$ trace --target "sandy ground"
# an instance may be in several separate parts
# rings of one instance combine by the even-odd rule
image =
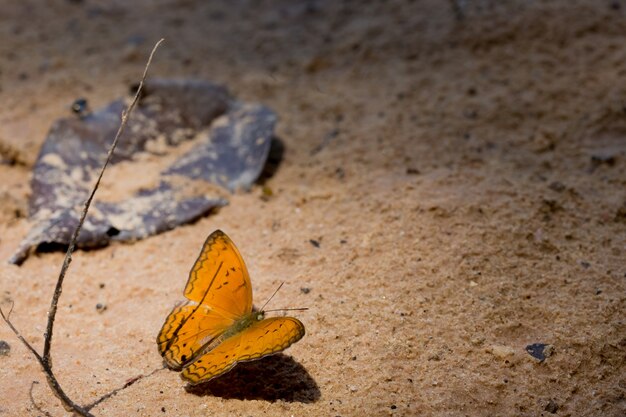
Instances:
[[[264,183],[274,194],[268,198],[261,187],[231,197],[231,205],[198,222],[143,241],[76,253],[60,304],[53,349],[54,369],[69,395],[82,405],[162,365],[154,340],[167,313],[181,297],[187,274],[207,234],[220,227],[237,243],[249,267],[258,305],[285,281],[271,307],[309,307],[294,314],[304,322],[308,335],[284,353],[240,368],[207,385],[189,390],[174,371],[161,371],[135,384],[92,410],[98,416],[288,416],[428,415],[569,416],[622,416],[626,414],[626,3],[619,1],[467,1],[460,21],[447,1],[155,1],[38,1],[2,2],[0,18],[0,259],[8,259],[29,228],[26,212],[31,168],[48,128],[57,117],[67,116],[73,99],[86,96],[94,109],[124,94],[139,77],[151,46],[161,37],[167,38],[151,69],[152,77],[200,77],[226,84],[241,99],[266,103],[281,115],[277,131],[286,149],[277,173]],[[15,303],[12,319],[28,340],[41,350],[47,309],[63,254],[56,252],[33,256],[22,266],[0,265],[1,306]],[[34,401],[54,416],[67,414],[51,394],[36,362],[3,323],[0,338],[10,345],[10,353],[0,357],[0,416],[38,415],[27,393],[35,380]],[[532,342],[552,345],[552,355],[541,363],[525,351]],[[149,177],[159,161],[138,161],[134,171]]]

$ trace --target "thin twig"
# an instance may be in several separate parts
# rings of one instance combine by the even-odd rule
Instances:
[[[32,381],[32,383],[29,392],[29,396],[32,404],[35,409],[39,412],[43,414],[47,417],[52,417],[52,415],[47,411],[42,409],[35,401],[33,394],[34,386],[40,383],[37,381]]]
[[[21,342],[27,347],[40,363],[42,363],[42,358],[39,354],[27,340],[26,340],[12,323],[10,320],[10,315],[12,311],[13,307],[13,303],[12,301],[11,308],[6,316],[4,312],[0,306],[0,314],[2,318],[5,322],[11,329]]]
[[[72,255],[79,235],[94,196],[98,188],[103,175],[111,159],[119,139],[125,128],[132,110],[136,107],[154,54],[164,39],[162,39],[156,43],[151,52],[143,73],[141,80],[134,97],[128,108],[122,112],[120,126],[110,147],[105,161],[94,186],[84,205],[79,221],[70,241],[56,285],[48,314],[47,328],[44,337],[44,346],[43,355],[40,355],[20,333],[10,320],[10,316],[13,306],[6,316],[0,307],[0,315],[18,338],[27,348],[41,365],[49,385],[55,396],[59,398],[66,410],[87,417],[94,417],[89,411],[95,405],[115,394],[123,388],[117,390],[111,395],[102,397],[94,403],[85,407],[81,407],[72,401],[63,391],[52,370],[51,349],[54,323],[59,299],[61,295],[63,282],[67,271],[72,260]]]
[[[79,222],[73,234],[69,244],[57,282],[48,315],[48,322],[45,337],[43,357],[46,364],[52,369],[52,364],[50,356],[50,352],[53,333],[53,329],[58,303],[62,290],[62,286],[66,272],[72,260],[72,255],[79,235],[94,196],[99,186],[102,177],[111,159],[119,139],[125,128],[130,114],[133,110],[138,102],[145,79],[154,54],[156,50],[163,41],[161,38],[155,45],[150,55],[144,70],[142,78],[132,101],[127,110],[122,112],[121,119],[121,123],[110,148],[108,152],[107,157],[91,193],[85,203],[81,215]]]
[[[71,411],[85,417],[94,417],[72,401],[61,388],[52,371],[44,361],[42,357],[26,339],[21,334],[9,319],[8,315],[5,315],[4,311],[0,308],[0,314],[5,322],[11,329],[22,343],[30,350],[42,367],[48,381],[48,383],[55,395],[60,399],[67,411]]]
[[[85,406],[84,408],[89,411],[104,401],[114,396],[119,392],[131,386],[135,383],[144,378],[151,376],[157,372],[166,369],[164,365],[163,367],[155,369],[149,373],[144,375],[140,375],[128,381],[122,386],[104,395],[95,401]]]

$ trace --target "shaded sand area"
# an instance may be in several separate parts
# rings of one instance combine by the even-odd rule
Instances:
[[[151,77],[202,78],[225,84],[242,100],[265,103],[279,114],[277,134],[285,146],[282,161],[264,184],[230,197],[230,205],[191,224],[145,240],[76,253],[61,297],[53,349],[54,369],[70,396],[83,405],[162,364],[154,340],[167,313],[181,297],[187,274],[205,238],[218,227],[230,235],[247,261],[258,306],[284,281],[270,307],[309,307],[295,314],[306,326],[307,335],[283,354],[246,365],[213,382],[188,390],[175,372],[162,371],[140,381],[92,410],[98,416],[306,416],[402,415],[617,416],[626,414],[626,4],[619,1],[466,1],[459,20],[449,2],[439,1],[286,1],[76,1],[36,2],[5,2],[0,13],[0,259],[7,260],[28,231],[27,208],[30,171],[49,127],[56,118],[69,115],[71,102],[84,96],[95,109],[120,96],[139,78],[151,46],[161,37],[167,38],[151,68]],[[28,340],[41,350],[47,310],[63,254],[57,252],[34,255],[20,267],[0,264],[1,306],[15,303],[12,319]],[[0,359],[0,416],[38,415],[27,394],[35,379],[34,401],[55,416],[67,414],[49,391],[37,363],[3,323],[0,336],[11,347]],[[107,172],[101,196],[113,200],[148,182],[172,159],[152,154]],[[548,345],[543,363],[531,356],[525,348],[535,342]]]

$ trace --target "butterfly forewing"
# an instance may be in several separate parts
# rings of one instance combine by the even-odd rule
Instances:
[[[184,293],[185,297],[200,304],[208,305],[217,310],[222,310],[222,314],[231,314],[233,319],[241,317],[252,310],[252,290],[249,275],[241,255],[230,239],[222,231],[218,230],[210,235],[204,244],[200,254],[191,271]]]
[[[266,319],[256,322],[236,335],[225,340],[214,349],[198,358],[183,369],[181,376],[193,384],[209,380],[230,370],[239,362],[253,360],[282,351],[303,337],[305,332],[304,327],[299,320],[289,317],[276,317]]]

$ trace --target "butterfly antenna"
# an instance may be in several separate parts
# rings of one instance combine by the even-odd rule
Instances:
[[[264,312],[268,312],[285,311],[305,311],[309,309],[305,307],[306,308],[284,308],[280,309],[264,310]]]
[[[267,305],[276,294],[281,288],[284,284],[284,280],[278,287],[269,299],[268,299],[260,310],[260,311],[264,311],[265,306]]]

